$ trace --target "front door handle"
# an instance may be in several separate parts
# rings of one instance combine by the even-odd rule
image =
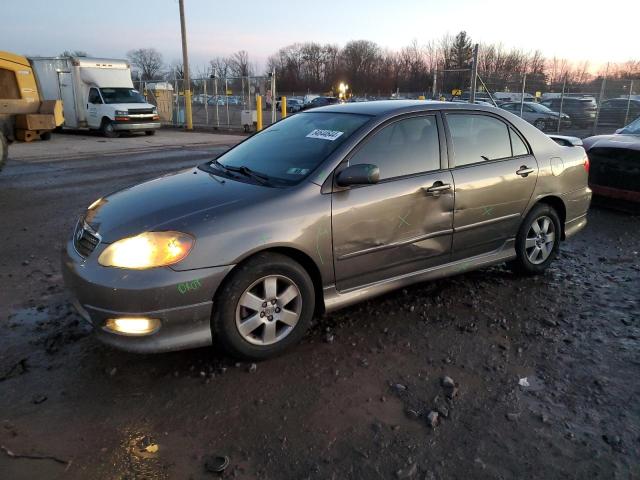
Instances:
[[[534,172],[534,169],[530,168],[529,169],[526,165],[522,165],[519,170],[516,171],[516,174],[522,176],[522,177],[526,177],[530,174]]]
[[[441,192],[446,191],[451,189],[451,185],[450,184],[446,184],[441,181],[436,181],[432,186],[428,187],[423,187],[424,192],[431,195],[439,195]]]

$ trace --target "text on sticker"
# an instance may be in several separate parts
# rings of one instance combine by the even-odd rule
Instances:
[[[305,136],[308,138],[313,138],[326,140],[333,141],[340,137],[344,132],[338,131],[315,129]]]

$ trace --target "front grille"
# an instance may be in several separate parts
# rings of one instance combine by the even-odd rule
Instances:
[[[153,113],[153,109],[151,108],[147,108],[133,109],[129,108],[128,111],[129,114],[151,114]]]
[[[85,258],[89,256],[100,242],[99,236],[90,231],[88,226],[81,218],[78,223],[74,232],[74,245],[77,252]]]

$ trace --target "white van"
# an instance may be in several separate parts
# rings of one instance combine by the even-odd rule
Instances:
[[[118,60],[82,57],[57,57],[53,58],[35,57],[29,59],[35,74],[41,96],[45,100],[62,99],[65,120],[64,127],[76,129],[85,128],[101,131],[104,136],[115,137],[122,131],[143,131],[148,135],[153,135],[161,125],[156,107],[146,102],[144,98],[133,86],[129,64],[124,60]]]

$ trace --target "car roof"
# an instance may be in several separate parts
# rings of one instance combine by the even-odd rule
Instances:
[[[377,101],[346,103],[316,108],[312,112],[326,112],[345,113],[362,114],[374,116],[378,116],[397,113],[397,114],[415,111],[456,110],[475,110],[491,112],[495,111],[496,107],[473,104],[422,100],[381,100]]]

